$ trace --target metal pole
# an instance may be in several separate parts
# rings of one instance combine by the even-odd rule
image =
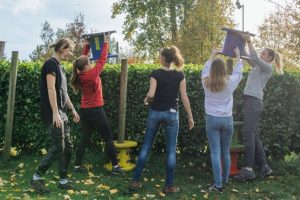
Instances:
[[[242,31],[244,31],[244,5],[242,5]]]

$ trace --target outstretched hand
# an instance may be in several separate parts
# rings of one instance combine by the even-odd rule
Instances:
[[[240,58],[240,50],[238,46],[234,49],[235,54],[237,58]]]
[[[109,42],[110,37],[110,33],[109,32],[105,32],[107,33],[104,33],[104,42]]]

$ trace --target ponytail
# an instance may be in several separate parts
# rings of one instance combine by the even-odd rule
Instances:
[[[73,66],[71,80],[71,86],[73,90],[73,91],[76,95],[78,91],[79,93],[80,87],[80,81],[77,68],[77,61],[76,59],[73,63]]]
[[[283,74],[283,70],[282,57],[280,53],[276,52],[275,55],[274,62],[275,60],[275,69],[278,74]]]
[[[277,74],[283,74],[283,70],[282,57],[280,53],[274,51],[276,50],[269,48],[264,48],[267,50],[268,54],[271,58],[271,62],[274,61],[275,61],[275,70]]]
[[[89,64],[89,60],[87,56],[80,56],[73,62],[73,66],[71,80],[71,86],[73,90],[74,93],[77,94],[81,88],[80,83],[80,81],[78,73],[79,71],[83,71],[86,65]]]
[[[184,61],[184,60],[179,50],[176,46],[172,46],[168,48],[168,47],[163,48],[161,52],[161,55],[164,56],[165,60],[168,64],[174,63],[175,66],[179,69],[183,67]]]

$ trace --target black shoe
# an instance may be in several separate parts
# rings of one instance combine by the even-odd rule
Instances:
[[[46,188],[44,181],[41,179],[39,180],[30,180],[30,183],[29,183],[32,189],[38,194],[45,195],[45,194],[49,194],[50,192],[50,190]]]
[[[216,187],[215,183],[214,185],[213,183],[208,189],[209,192],[211,192],[215,191],[223,193],[223,188],[222,187],[220,188]]]
[[[88,173],[88,169],[83,166],[78,167],[80,168],[75,168],[75,166],[73,171],[74,173],[78,173],[87,174]]]
[[[72,185],[68,182],[65,184],[63,184],[59,183],[58,186],[59,189],[68,190],[75,190]]]
[[[273,171],[268,165],[264,165],[266,166],[261,167],[259,171],[259,177],[262,179],[272,174],[273,172]]]
[[[114,175],[124,174],[124,173],[123,169],[119,166],[118,167],[114,168],[116,167],[112,167],[112,169],[111,173]]]
[[[239,174],[235,176],[234,175],[234,180],[235,180],[239,182],[244,182],[249,180],[253,180],[256,176],[253,170],[251,171],[244,168],[242,168]]]

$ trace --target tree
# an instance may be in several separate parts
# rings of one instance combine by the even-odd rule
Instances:
[[[82,34],[84,34],[86,27],[84,23],[84,15],[81,13],[77,13],[79,14],[76,14],[73,22],[66,24],[66,29],[60,28],[59,27],[55,33],[54,32],[50,25],[46,20],[43,26],[40,36],[42,40],[43,44],[37,45],[36,49],[32,52],[30,56],[31,60],[35,61],[38,60],[44,60],[50,57],[53,52],[53,50],[49,48],[49,45],[55,41],[55,40],[66,37],[73,41],[75,45],[75,47],[72,58],[71,56],[70,59],[71,61],[81,55],[82,49]]]
[[[215,48],[220,47],[226,33],[220,29],[226,27],[233,27],[234,25],[232,20],[231,20],[234,7],[231,0],[203,0],[197,2],[193,7],[188,16],[185,23],[181,28],[179,32],[179,39],[178,46],[181,50],[187,63],[202,63],[208,58],[212,48],[214,46]]]
[[[287,63],[296,65],[300,66],[300,5],[300,0],[293,0],[291,4],[287,4],[283,6],[279,5],[279,8],[275,12],[270,14],[259,28],[259,37],[257,46],[261,48],[265,47],[269,47],[274,49],[279,52],[283,55]]]
[[[41,59],[43,59],[43,60],[47,58],[51,52],[48,49],[49,46],[53,41],[54,32],[49,23],[50,22],[45,21],[43,25],[42,24],[42,28],[40,36],[42,40],[43,44],[39,45],[37,45],[36,49],[29,55],[30,59],[34,61]]]
[[[125,21],[123,25],[125,38],[128,41],[134,46],[136,51],[140,52],[148,57],[156,57],[158,50],[164,46],[176,43],[178,38],[178,28],[183,24],[189,10],[196,1],[197,0],[147,0],[149,1],[141,0],[122,0],[113,4],[113,11],[112,16],[113,18],[123,13],[126,14]]]
[[[187,43],[193,44],[193,47],[197,49],[200,48],[205,49],[207,46],[205,41],[213,39],[217,39],[216,35],[220,32],[219,26],[224,25],[231,25],[232,23],[229,19],[230,15],[228,11],[232,11],[233,5],[230,0],[203,0],[199,1],[195,0],[121,0],[114,4],[112,18],[120,14],[126,14],[125,21],[123,25],[125,38],[128,41],[134,46],[136,51],[142,53],[141,57],[154,58],[158,56],[158,50],[165,46],[172,45],[178,45],[184,49],[184,55],[189,55],[188,61],[192,62],[199,61],[192,59],[191,49],[186,44],[188,36],[194,38]],[[200,57],[198,53],[196,57]],[[211,49],[211,44],[209,50]]]

